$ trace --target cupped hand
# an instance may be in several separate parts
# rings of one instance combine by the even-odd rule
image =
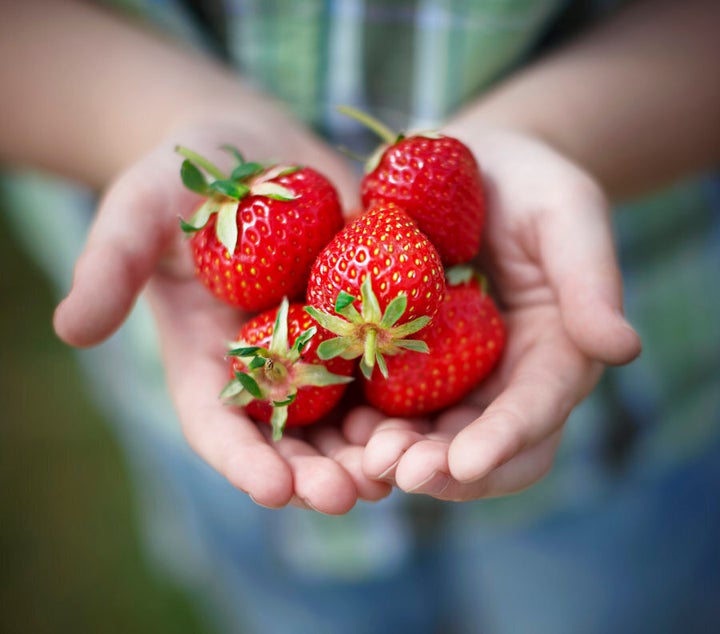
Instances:
[[[347,512],[359,498],[378,499],[388,494],[389,485],[370,480],[362,474],[360,448],[349,446],[342,436],[318,430],[309,435],[288,431],[280,443],[271,441],[268,426],[251,421],[238,409],[225,407],[217,397],[228,377],[225,345],[235,337],[246,315],[219,302],[195,279],[190,254],[179,229],[178,216],[189,217],[200,199],[182,186],[178,171],[182,160],[173,150],[176,143],[191,147],[222,166],[231,159],[219,148],[224,144],[236,145],[250,160],[293,162],[310,166],[325,174],[337,187],[347,208],[354,204],[352,193],[358,188],[344,160],[299,126],[266,113],[261,123],[194,125],[177,132],[118,177],[104,195],[83,252],[77,262],[71,291],[55,312],[55,329],[61,338],[74,346],[89,346],[101,342],[120,327],[140,293],[145,289],[155,318],[169,389],[183,432],[191,447],[235,486],[246,492],[259,504],[273,508],[293,504],[332,514]]]
[[[373,428],[349,418],[345,434],[367,444],[362,465],[367,476],[391,483],[406,491],[425,494],[441,499],[462,501],[515,493],[540,480],[550,469],[568,413],[594,388],[606,364],[625,364],[640,354],[640,339],[622,315],[622,288],[606,201],[598,185],[578,167],[539,140],[510,130],[483,127],[468,120],[449,125],[445,132],[466,142],[477,156],[487,184],[488,206],[483,249],[479,262],[499,300],[508,328],[508,343],[499,367],[467,400],[433,420],[381,420]]]

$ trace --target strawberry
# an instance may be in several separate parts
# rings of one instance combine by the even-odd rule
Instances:
[[[375,376],[369,381],[364,381],[363,389],[367,401],[389,416],[419,416],[434,412],[458,402],[484,378],[490,373],[500,359],[506,340],[506,330],[502,319],[494,302],[486,292],[478,276],[466,267],[458,267],[448,272],[448,284],[444,300],[438,314],[433,321],[419,336],[428,346],[430,354],[420,354],[411,350],[387,359],[388,377]]]
[[[425,327],[437,312],[444,295],[445,284],[442,264],[435,248],[407,214],[393,204],[379,204],[349,223],[320,253],[312,269],[307,291],[308,311],[321,326],[338,336],[321,343],[318,349],[319,356],[326,359],[335,357],[354,358],[362,356],[360,367],[365,376],[370,377],[376,362],[381,372],[386,374],[385,355],[397,354],[402,349],[426,350],[424,343],[406,338]]]
[[[361,183],[361,198],[364,206],[392,202],[403,208],[415,221],[436,247],[445,265],[450,266],[466,262],[476,256],[480,248],[485,212],[485,196],[482,176],[475,158],[467,146],[458,139],[433,132],[418,133],[408,136],[395,133],[376,120],[351,108],[343,107],[341,111],[362,122],[380,135],[384,142],[366,165],[366,173]]]
[[[291,304],[284,298],[279,307],[256,316],[243,326],[228,355],[231,360],[231,379],[221,392],[221,398],[231,405],[242,406],[251,417],[258,421],[271,423],[275,441],[280,438],[286,426],[302,426],[316,422],[330,412],[340,399],[352,377],[355,365],[352,361],[338,358],[322,362],[317,355],[317,346],[330,335],[318,328],[300,304]]]
[[[185,158],[180,172],[186,187],[206,197],[205,201],[188,222],[181,221],[182,229],[192,236],[190,241],[198,277],[211,292],[221,300],[249,311],[261,311],[277,305],[283,296],[296,297],[304,292],[311,266],[316,256],[343,224],[341,208],[336,190],[328,180],[313,169],[294,166],[279,166],[265,167],[257,163],[245,162],[236,149],[226,148],[235,155],[237,165],[229,176],[205,158],[185,148],[177,149]],[[201,169],[216,179],[208,183]]]

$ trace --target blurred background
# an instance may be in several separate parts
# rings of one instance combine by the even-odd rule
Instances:
[[[48,283],[6,231],[0,231],[0,500],[0,630],[3,634],[98,633],[208,634],[208,628],[181,589],[152,569],[145,557],[137,530],[135,502],[122,456],[107,424],[91,404],[71,350],[55,337],[51,325],[54,302]]]

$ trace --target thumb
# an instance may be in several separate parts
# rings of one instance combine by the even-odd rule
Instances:
[[[55,310],[54,327],[57,335],[68,344],[81,347],[94,345],[109,337],[124,321],[161,257],[178,235],[177,216],[192,203],[192,195],[177,184],[177,157],[165,151],[149,155],[131,168],[110,187],[100,204],[85,246],[76,263],[71,290]]]

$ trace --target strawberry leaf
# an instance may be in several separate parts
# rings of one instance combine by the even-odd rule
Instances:
[[[240,382],[247,392],[257,399],[262,399],[263,395],[261,390],[258,384],[253,377],[248,374],[236,371],[235,374],[236,379]]]
[[[220,205],[216,227],[216,234],[218,239],[226,248],[231,256],[234,254],[238,238],[237,217],[237,201],[232,201]]]
[[[283,401],[273,401],[273,405],[276,407],[286,407],[290,405],[296,400],[297,394],[295,393],[296,394],[291,394]]]
[[[304,310],[313,317],[314,320],[323,328],[337,335],[348,337],[354,333],[355,327],[348,321],[338,316],[330,315],[311,306],[305,306]]]
[[[385,359],[383,354],[376,352],[375,361],[383,377],[388,378],[388,371]]]
[[[191,224],[187,222],[182,218],[179,218],[180,226],[183,233],[187,234],[191,234],[198,231],[203,227],[196,227]]]
[[[182,219],[180,220],[181,228],[186,233],[193,233],[203,228],[207,223],[211,215],[219,210],[219,205],[216,200],[210,198],[203,203],[187,222]]]
[[[230,350],[227,354],[228,356],[241,357],[251,357],[256,355],[259,351],[263,350],[263,348],[256,346],[252,346],[250,347],[243,347],[237,348]]]
[[[368,380],[370,380],[374,369],[374,365],[369,365],[366,361],[364,357],[363,357],[360,362],[359,366],[362,373],[364,377]]]
[[[350,305],[352,305],[356,298],[345,291],[340,291],[337,297],[335,305],[335,311],[342,314],[343,309]]]
[[[225,399],[231,398],[241,393],[244,389],[243,385],[235,379],[231,379],[224,387],[220,393],[218,398]]]
[[[395,342],[395,344],[397,347],[412,351],[424,353],[429,353],[429,347],[425,341],[419,340],[402,339]]]
[[[361,324],[365,321],[362,315],[358,312],[353,303],[357,299],[344,291],[340,291],[337,298],[335,306],[336,312],[346,318],[350,322],[354,324]]]
[[[476,274],[471,266],[458,265],[447,270],[445,275],[449,286],[455,286],[470,282]]]
[[[308,386],[321,387],[352,382],[353,378],[349,376],[335,374],[331,372],[323,365],[319,364],[304,363],[296,366],[296,381],[299,386]]]
[[[289,302],[286,296],[284,297],[279,307],[277,312],[270,344],[269,349],[272,354],[279,355],[286,355],[289,349],[288,328],[288,322]]]
[[[260,356],[257,356],[252,359],[248,365],[248,369],[251,371],[263,367],[266,363],[266,359]]]
[[[239,200],[245,197],[250,190],[247,186],[232,180],[217,180],[210,183],[208,187],[212,190],[234,199]]]
[[[425,316],[422,316],[392,329],[392,334],[395,339],[404,338],[410,335],[418,332],[427,326],[431,321],[429,317]]]
[[[278,164],[267,169],[263,175],[258,178],[258,182],[270,181],[283,176],[289,175],[301,170],[302,166],[292,165],[286,165]]]
[[[249,162],[247,163],[243,163],[234,169],[231,175],[231,180],[243,180],[249,176],[253,176],[259,173],[263,170],[263,166],[261,164],[253,162]]]
[[[253,185],[250,191],[252,195],[261,196],[280,201],[290,201],[296,199],[297,197],[293,191],[288,188],[273,182],[264,182]]]
[[[288,406],[273,406],[270,422],[272,427],[272,438],[275,442],[279,441],[282,437],[288,416]]]
[[[322,360],[328,360],[344,354],[353,345],[353,341],[347,337],[340,336],[326,340],[320,343],[317,349],[317,355]]]
[[[208,191],[208,183],[199,168],[188,159],[185,159],[182,164],[181,169],[181,179],[186,188],[196,193],[203,195],[207,195]]]
[[[297,337],[295,342],[293,346],[292,352],[299,358],[303,350],[317,332],[317,328],[314,326],[309,328],[303,332]]]
[[[381,328],[388,329],[394,326],[395,324],[405,312],[407,305],[407,298],[405,294],[400,294],[389,303],[381,320],[380,323]]]
[[[381,320],[382,314],[378,300],[376,295],[372,288],[371,276],[367,273],[361,285],[362,316],[367,323],[371,323],[378,324]]]
[[[224,144],[220,148],[227,152],[235,158],[239,164],[245,163],[244,157],[239,150],[235,146],[228,144]]]

